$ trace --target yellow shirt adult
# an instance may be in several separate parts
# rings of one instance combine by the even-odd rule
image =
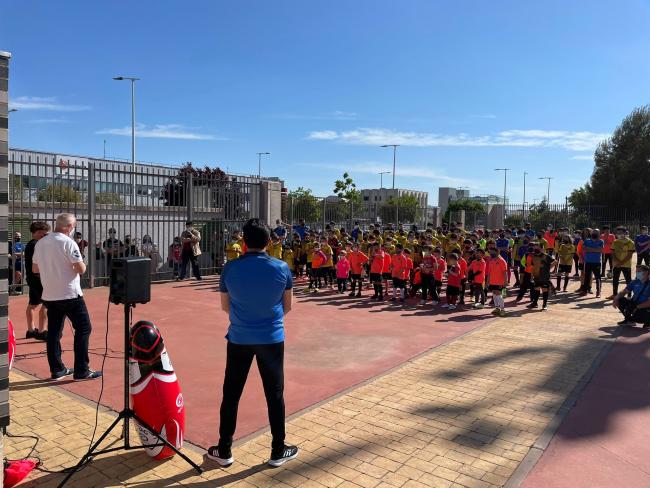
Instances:
[[[632,256],[635,250],[634,241],[626,237],[622,239],[617,239],[611,244],[612,254],[612,261],[613,267],[631,268]]]

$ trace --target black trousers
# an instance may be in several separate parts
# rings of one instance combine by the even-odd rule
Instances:
[[[193,253],[192,250],[183,250],[181,256],[181,263],[179,279],[184,279],[186,275],[187,267],[188,262],[191,262],[192,271],[196,279],[201,279],[197,258]]]
[[[584,290],[590,290],[592,282],[591,279],[591,275],[593,274],[596,284],[596,289],[599,293],[601,289],[601,263],[600,262],[596,263],[585,263],[584,271],[585,275],[584,282]]]
[[[644,252],[639,254],[638,253],[637,265],[642,264],[649,265],[650,267],[650,252]]]
[[[613,293],[615,296],[618,292],[619,281],[621,273],[622,273],[625,279],[626,285],[630,283],[631,279],[631,268],[627,267],[613,267]]]
[[[531,299],[532,297],[532,292],[533,286],[531,273],[527,272],[524,272],[523,277],[520,283],[520,286],[517,297],[517,300],[521,300],[524,298],[525,294],[528,290],[531,290]]]
[[[650,323],[650,309],[646,309],[636,310],[634,313],[630,314],[627,308],[632,304],[632,300],[626,297],[619,298],[618,310],[624,315],[627,320],[638,323]]]
[[[285,435],[284,370],[284,342],[272,344],[254,345],[241,345],[228,342],[226,367],[223,388],[223,397],[220,412],[219,445],[231,447],[236,427],[238,406],[254,356],[255,357],[263,384],[272,436],[272,449],[280,449],[284,446]]]
[[[53,374],[59,372],[66,368],[61,358],[61,346],[60,341],[66,317],[70,319],[74,332],[74,371],[76,377],[85,375],[89,370],[89,358],[88,351],[89,339],[92,328],[85,302],[82,296],[74,299],[43,302],[47,310],[48,316],[47,355],[50,370]]]
[[[602,266],[601,273],[601,277],[604,277],[606,273],[606,266],[609,261],[610,268],[610,272],[611,271],[613,270],[612,265],[612,254],[607,254],[603,253],[601,257]]]

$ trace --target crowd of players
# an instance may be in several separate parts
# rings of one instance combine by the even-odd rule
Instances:
[[[311,230],[302,222],[293,227],[277,221],[268,250],[269,254],[286,262],[298,280],[304,279],[306,293],[318,293],[324,289],[334,289],[355,298],[363,297],[364,284],[374,290],[369,299],[400,302],[419,297],[419,304],[425,307],[429,304],[453,310],[460,306],[485,307],[488,301],[496,315],[505,316],[505,301],[509,288],[516,289],[516,301],[522,301],[528,293],[530,301],[527,307],[547,310],[549,295],[567,292],[570,279],[579,279],[580,285],[575,291],[585,295],[593,293],[600,299],[602,278],[613,278],[613,294],[607,299],[613,299],[617,296],[621,274],[628,285],[632,280],[632,258],[636,252],[638,264],[650,265],[650,237],[646,226],[632,239],[627,229],[619,227],[612,232],[610,228],[573,230],[566,228],[536,230],[529,224],[519,227],[487,230],[481,229],[467,230],[459,223],[436,227],[428,225],[425,229],[372,225],[363,231],[357,223],[350,232],[329,223],[321,233]],[[241,236],[236,230],[226,248],[227,260],[237,259],[246,249]]]

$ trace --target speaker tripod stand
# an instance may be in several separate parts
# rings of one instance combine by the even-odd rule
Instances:
[[[131,308],[136,305],[130,304],[124,304],[124,401],[122,410],[108,428],[89,449],[76,466],[72,468],[57,487],[62,488],[69,480],[77,472],[87,463],[91,461],[94,456],[122,450],[134,450],[157,447],[164,445],[170,448],[200,474],[204,471],[195,463],[177,448],[164,438],[138,416],[130,407],[130,396],[129,387],[130,383],[129,370],[130,332],[129,328]],[[130,439],[130,432],[129,428],[131,419],[135,421],[143,428],[152,434],[159,441],[154,444],[132,445]],[[113,430],[119,425],[124,420],[122,434],[119,440],[123,441],[120,445],[102,449],[98,449],[100,445]]]

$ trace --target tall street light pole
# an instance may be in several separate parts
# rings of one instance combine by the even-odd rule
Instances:
[[[399,144],[388,144],[380,146],[384,148],[391,147],[393,147],[393,162],[392,181],[392,188],[395,189],[395,179],[396,159],[396,148],[400,146]]]
[[[523,189],[523,194],[522,211],[523,219],[525,222],[526,218],[526,208],[525,210],[526,202],[526,177],[528,173],[524,170]]]
[[[135,82],[141,79],[134,77],[129,77],[120,76],[112,78],[114,79],[112,80],[121,81],[127,80],[131,82],[131,154],[132,176],[132,205],[135,205],[136,195],[136,184],[135,177],[136,173],[135,158]]]
[[[507,172],[511,169],[507,168],[496,168],[495,171],[503,171],[504,175],[504,183],[503,204],[503,226],[505,226],[506,208],[506,200],[507,178]]]
[[[263,155],[270,155],[270,152],[259,152],[257,153],[258,157],[258,178],[261,178],[261,160]]]
[[[381,172],[377,173],[380,175],[380,189],[383,189],[383,176],[384,174],[388,174],[391,172],[389,171],[383,171],[385,172]]]
[[[550,183],[552,178],[553,180],[553,177],[539,177],[538,179],[542,180],[546,180],[548,181],[547,186],[547,205],[550,205]]]

